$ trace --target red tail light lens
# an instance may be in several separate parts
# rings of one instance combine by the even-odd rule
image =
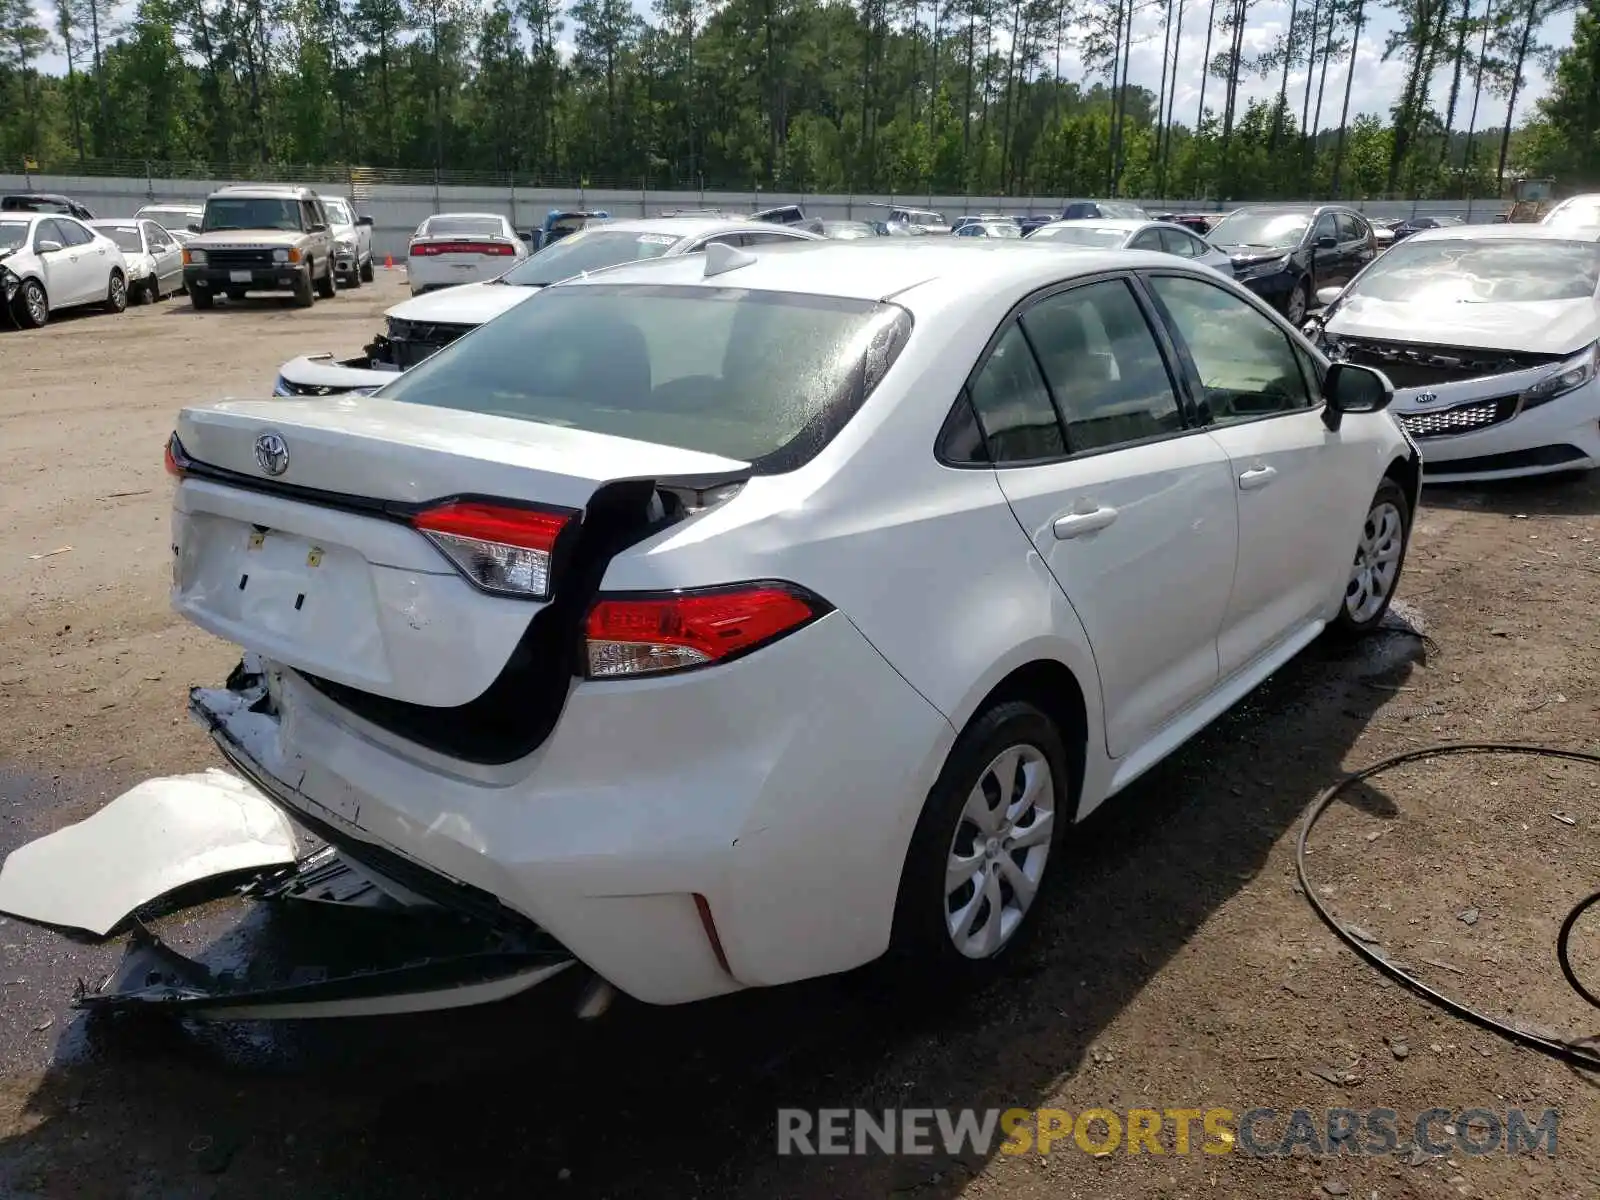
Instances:
[[[831,610],[827,603],[803,589],[787,583],[761,582],[660,595],[614,596],[598,600],[587,617],[587,675],[592,679],[636,677],[703,666],[739,657],[797,630]]]
[[[164,467],[167,473],[177,478],[183,478],[188,459],[178,439],[177,434],[173,433],[166,444],[164,451]]]
[[[484,591],[530,599],[547,599],[550,593],[551,562],[557,539],[574,517],[572,511],[525,508],[491,502],[454,501],[424,511],[411,518],[411,524],[426,536],[470,581]]]
[[[494,256],[511,256],[514,252],[510,244],[494,242],[462,242],[458,243],[412,243],[409,253],[413,256],[434,256],[446,254],[484,254]]]

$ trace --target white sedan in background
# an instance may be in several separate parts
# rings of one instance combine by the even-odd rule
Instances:
[[[1600,383],[1595,376],[1600,346],[1600,248],[1595,228],[1508,224],[1427,229],[1395,244],[1342,289],[1328,288],[1318,297],[1327,307],[1305,327],[1332,359],[1369,365],[1385,372],[1396,386],[1395,414],[1421,448],[1428,481],[1449,482],[1584,472],[1600,465]]]
[[[407,259],[408,282],[413,297],[432,290],[495,278],[529,255],[528,248],[505,217],[495,214],[467,213],[446,213],[429,217],[420,224],[410,240]]]
[[[128,306],[128,267],[116,242],[80,221],[62,214],[0,213],[0,294],[18,325],[35,329],[46,324],[52,311],[97,303],[118,314]]]
[[[329,843],[299,868],[322,881],[336,865],[417,914],[439,906],[499,935],[495,986],[440,995],[437,951],[428,995],[389,980],[388,1012],[508,994],[581,963],[592,987],[663,1005],[844,971],[888,953],[940,981],[988,970],[1035,925],[1071,825],[1152,768],[1330,627],[1352,636],[1378,627],[1399,579],[1421,476],[1378,371],[1326,361],[1265,304],[1203,266],[1120,251],[1045,254],[1011,242],[951,239],[815,242],[756,253],[726,244],[571,278],[524,301],[367,397],[220,401],[183,408],[167,456],[175,477],[171,598],[180,615],[246,651],[226,685],[192,690],[189,705],[228,763],[266,795],[260,806]],[[94,818],[13,853],[0,877],[0,907],[34,921],[81,926],[85,897],[136,905],[188,873],[187,847],[167,838],[122,839]],[[213,976],[170,951],[148,969],[126,970],[91,1002],[209,1007],[248,970]],[[230,838],[204,838],[208,855],[252,835],[236,793],[191,805],[185,823],[235,822]]]
[[[163,296],[183,291],[183,266],[181,245],[166,229],[153,220],[130,219],[101,219],[91,222],[91,227],[113,240],[122,251],[127,265],[129,298],[135,304],[159,301]]]
[[[1230,257],[1202,237],[1174,223],[1133,219],[1077,219],[1055,221],[1037,228],[1027,239],[1029,243],[1079,247],[1136,249],[1168,253],[1197,262],[1232,278],[1234,273]]]

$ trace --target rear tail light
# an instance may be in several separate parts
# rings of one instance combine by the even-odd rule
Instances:
[[[756,582],[664,594],[616,595],[599,599],[589,612],[586,624],[588,677],[592,679],[624,678],[678,671],[732,660],[800,629],[832,609],[826,602],[796,585],[778,582]]]
[[[576,515],[572,511],[528,508],[493,502],[451,501],[412,516],[409,523],[427,537],[474,585],[487,592],[530,599],[548,599],[550,593],[551,567],[557,541]]]
[[[434,256],[446,254],[482,254],[494,256],[511,256],[514,252],[513,247],[507,243],[495,242],[466,242],[462,243],[412,243],[408,252],[413,256]]]
[[[185,474],[189,459],[181,444],[175,431],[170,437],[164,449],[164,468],[168,474],[181,479]]]

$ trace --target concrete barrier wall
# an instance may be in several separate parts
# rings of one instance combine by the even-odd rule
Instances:
[[[603,209],[618,217],[652,216],[673,208],[712,208],[744,212],[787,204],[801,204],[807,215],[827,219],[867,219],[884,211],[873,202],[892,202],[939,211],[948,219],[968,213],[1059,214],[1064,200],[1050,197],[864,196],[754,192],[684,192],[441,186],[422,184],[378,184],[371,187],[369,197],[357,202],[357,210],[374,218],[374,254],[381,260],[384,255],[404,256],[409,236],[424,218],[440,211],[478,211],[506,215],[520,231],[538,227],[551,208]],[[225,181],[95,177],[23,176],[0,174],[0,192],[32,190],[67,194],[100,217],[129,216],[142,205],[159,202],[199,203]],[[1503,200],[1470,201],[1352,202],[1353,206],[1379,219],[1400,218],[1416,215],[1457,216],[1472,221],[1487,221],[1510,208]],[[1214,202],[1139,200],[1149,211],[1214,211],[1222,207]],[[348,189],[337,185],[314,185],[326,195],[348,195]]]

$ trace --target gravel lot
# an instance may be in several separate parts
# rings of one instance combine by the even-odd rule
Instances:
[[[1039,938],[1002,980],[978,995],[905,997],[874,972],[669,1011],[620,1002],[600,1023],[573,1023],[560,986],[487,1010],[370,1022],[188,1029],[124,1022],[87,1024],[65,1006],[74,983],[108,971],[120,947],[80,947],[9,921],[0,927],[0,1194],[86,1197],[313,1196],[957,1197],[1593,1196],[1600,1193],[1599,1108],[1593,1079],[1439,1014],[1364,966],[1319,924],[1294,886],[1293,836],[1305,805],[1343,770],[1432,741],[1497,739],[1599,750],[1600,481],[1429,494],[1400,593],[1429,638],[1394,637],[1352,658],[1318,645],[1078,832]],[[280,362],[310,350],[356,351],[403,292],[396,272],[301,312],[272,299],[196,314],[180,299],[114,316],[64,315],[40,332],[0,334],[0,852],[85,815],[140,778],[212,765],[208,744],[183,716],[187,685],[220,680],[235,659],[227,647],[179,623],[166,607],[168,486],[159,461],[176,406],[190,399],[265,393]],[[1438,985],[1484,1009],[1580,1037],[1597,1021],[1558,977],[1552,945],[1561,915],[1599,882],[1600,772],[1547,760],[1496,757],[1437,760],[1374,779],[1319,827],[1311,867],[1331,904]],[[779,1159],[774,1152],[776,1107],[890,1107],[1214,1108],[1561,1109],[1557,1157],[1253,1159],[1242,1155],[1091,1156],[1064,1142],[1053,1154],[983,1159]],[[240,914],[221,904],[165,927],[184,946],[228,937]],[[1576,947],[1600,982],[1600,938],[1583,932]]]

